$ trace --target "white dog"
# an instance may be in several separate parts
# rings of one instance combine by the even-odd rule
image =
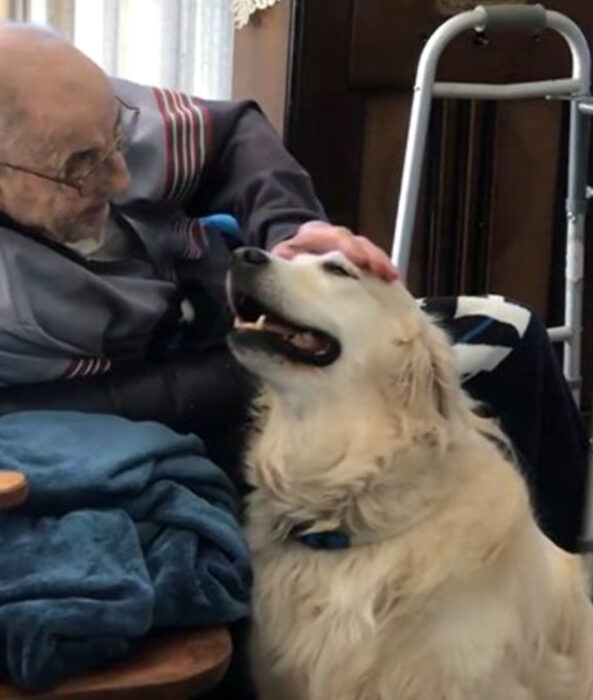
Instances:
[[[237,252],[229,278],[229,293],[237,320],[229,343],[240,361],[263,380],[256,427],[247,455],[247,479],[254,489],[248,502],[247,525],[255,572],[252,665],[261,700],[590,700],[593,696],[593,616],[579,559],[560,550],[537,528],[523,481],[513,463],[507,441],[493,423],[477,416],[459,383],[452,348],[443,332],[425,315],[401,283],[388,284],[363,273],[338,254],[300,256],[288,263],[252,248]]]

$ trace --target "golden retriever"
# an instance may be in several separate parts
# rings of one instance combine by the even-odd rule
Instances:
[[[251,660],[260,700],[590,700],[593,696],[593,615],[579,558],[561,551],[541,533],[533,516],[526,487],[514,464],[508,442],[494,423],[478,416],[461,387],[451,344],[399,281],[390,285],[359,270],[338,253],[300,256],[289,262],[248,247],[237,252],[228,279],[228,293],[237,319],[229,343],[238,360],[263,381],[255,428],[246,456],[246,477],[253,489],[247,503],[247,529],[255,572]]]

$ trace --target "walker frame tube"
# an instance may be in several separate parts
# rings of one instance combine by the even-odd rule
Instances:
[[[538,97],[570,99],[570,107],[566,209],[567,229],[566,240],[564,325],[548,329],[550,340],[564,343],[563,364],[564,374],[578,404],[581,386],[580,358],[584,262],[584,229],[588,195],[591,191],[586,184],[590,128],[589,120],[593,113],[593,103],[590,98],[591,57],[587,41],[578,26],[562,13],[546,10],[540,5],[502,5],[476,8],[456,15],[445,22],[431,35],[422,52],[417,69],[393,241],[392,260],[406,277],[417,210],[418,196],[432,101],[433,97],[472,99],[512,100]],[[553,30],[563,37],[570,50],[572,61],[572,72],[570,78],[506,84],[439,82],[435,80],[437,66],[443,50],[455,37],[468,30],[483,31],[492,30],[525,31],[533,34],[544,29]],[[591,568],[593,572],[593,450],[589,470],[588,506],[586,511],[582,543],[584,550],[591,553]]]
[[[571,100],[570,113],[568,188],[566,203],[567,224],[565,313],[564,326],[550,330],[551,339],[565,343],[564,372],[577,401],[580,393],[580,349],[584,248],[584,224],[587,196],[586,176],[589,127],[586,111],[589,105],[579,110],[579,99],[589,95],[591,62],[587,41],[578,26],[564,15],[538,6],[502,5],[486,7],[479,6],[473,10],[456,15],[441,25],[430,37],[421,55],[417,70],[394,236],[392,258],[405,278],[408,267],[432,100],[434,96],[469,99],[523,99],[537,97],[567,97]],[[564,38],[570,50],[572,59],[572,73],[571,78],[507,84],[436,82],[435,78],[438,62],[445,47],[457,36],[467,30],[521,30],[535,32],[545,28],[552,29]]]

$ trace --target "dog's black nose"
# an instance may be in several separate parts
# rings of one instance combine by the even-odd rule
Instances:
[[[237,249],[234,253],[234,257],[236,261],[254,265],[264,265],[269,263],[269,256],[263,251],[254,247],[245,247]]]

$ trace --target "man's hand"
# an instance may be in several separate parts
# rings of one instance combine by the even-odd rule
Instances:
[[[311,221],[301,225],[293,238],[278,244],[272,249],[272,253],[286,259],[290,259],[300,253],[323,253],[335,250],[342,252],[350,261],[362,269],[366,269],[388,282],[392,282],[398,279],[398,272],[387,255],[368,239],[362,236],[355,236],[348,228],[332,225],[322,221]]]

